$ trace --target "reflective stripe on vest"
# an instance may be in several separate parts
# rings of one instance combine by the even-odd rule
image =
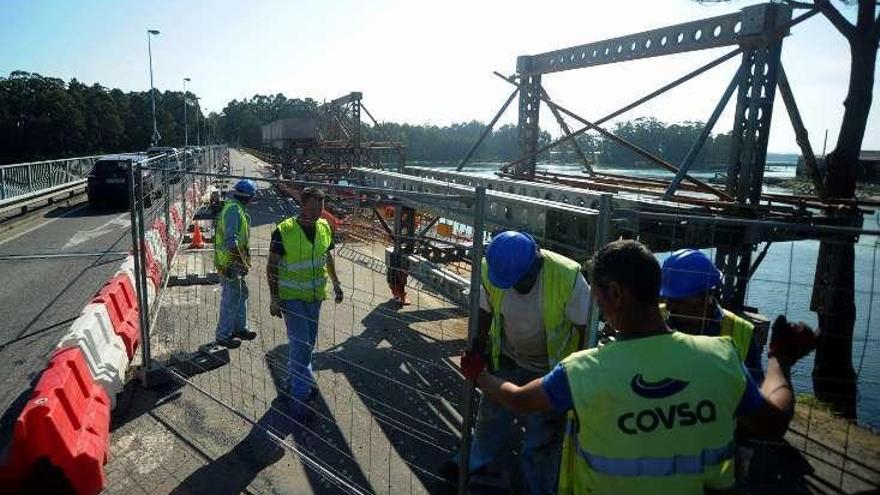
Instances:
[[[722,308],[722,319],[721,317],[719,336],[726,336],[731,338],[741,360],[745,361],[749,351],[754,330],[753,324],[733,313],[727,310]]]
[[[571,391],[575,414],[567,428],[560,465],[559,484],[560,493],[680,493],[702,494],[704,488],[725,489],[734,484],[733,453],[734,412],[746,386],[746,377],[736,352],[722,338],[674,333],[615,342],[605,346],[575,353],[562,361]]]
[[[236,200],[231,198],[226,200],[217,220],[215,228],[215,240],[214,261],[215,269],[222,274],[228,269],[232,257],[232,253],[227,247],[225,243],[226,229],[226,219],[229,209],[235,208],[239,216],[238,229],[236,233],[238,250],[245,256],[244,261],[249,263],[249,218],[242,205]]]
[[[327,273],[326,266],[328,249],[332,241],[332,232],[326,220],[318,219],[315,223],[315,234],[313,242],[309,241],[303,230],[295,218],[289,218],[278,224],[278,228],[284,249],[284,256],[278,267],[279,298],[283,300],[297,300],[306,302],[323,301],[327,295],[326,291]]]
[[[565,314],[565,309],[572,292],[581,266],[575,261],[554,252],[542,249],[541,254],[544,260],[541,270],[542,294],[542,310],[548,357],[549,368],[553,367],[568,355],[577,350],[578,338]],[[497,370],[500,364],[500,352],[503,335],[502,306],[505,290],[493,286],[488,278],[488,265],[484,258],[482,265],[482,284],[488,295],[493,315],[490,330],[491,366]]]
[[[678,455],[667,457],[617,458],[596,455],[583,451],[576,435],[571,438],[578,453],[589,465],[594,471],[611,476],[633,477],[640,476],[659,476],[692,475],[702,474],[707,468],[715,466],[733,458],[736,444],[732,441],[721,447],[703,449],[699,455]],[[571,422],[565,434],[570,435]]]
[[[318,268],[326,264],[327,258],[326,254],[325,255],[313,260],[311,259],[299,262],[290,263],[284,260],[280,266],[284,269],[289,271],[316,268]]]

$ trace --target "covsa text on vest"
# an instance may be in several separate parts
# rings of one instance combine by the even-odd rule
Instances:
[[[711,400],[702,400],[694,407],[688,403],[671,404],[667,407],[657,407],[636,412],[628,412],[619,416],[617,423],[620,430],[629,435],[634,435],[640,432],[646,433],[651,432],[661,426],[668,430],[677,427],[688,427],[700,423],[708,423],[716,421],[716,406]]]

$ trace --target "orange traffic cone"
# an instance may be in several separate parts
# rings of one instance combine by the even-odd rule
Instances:
[[[200,228],[198,224],[194,224],[193,234],[191,243],[189,248],[194,249],[201,249],[205,247],[205,243],[202,236]]]

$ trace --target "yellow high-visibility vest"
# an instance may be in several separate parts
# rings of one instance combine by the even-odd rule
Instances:
[[[289,218],[279,223],[277,227],[280,233],[285,254],[278,268],[279,299],[288,300],[293,299],[308,302],[324,300],[327,296],[326,288],[327,274],[326,266],[328,249],[332,241],[332,233],[329,225],[325,219],[318,219],[315,224],[315,231],[314,242],[310,242],[299,224],[295,218]]]
[[[575,417],[568,425],[560,468],[559,494],[621,494],[668,493],[703,495],[704,488],[727,489],[734,484],[734,445],[735,411],[745,389],[747,380],[736,352],[724,339],[673,332],[668,334],[614,342],[603,347],[576,352],[563,361],[574,405]]]
[[[544,259],[542,270],[542,309],[545,335],[550,368],[577,349],[578,337],[565,313],[566,306],[573,290],[581,266],[577,262],[554,252],[542,249],[540,252]],[[493,317],[490,329],[490,350],[493,369],[498,369],[501,345],[503,337],[502,307],[505,290],[493,286],[488,278],[488,265],[484,258],[482,265],[482,283],[488,295]]]
[[[249,217],[241,203],[231,198],[226,200],[217,220],[215,230],[214,266],[218,273],[224,274],[229,267],[231,261],[232,253],[226,245],[225,238],[227,229],[226,222],[227,213],[231,209],[235,209],[239,216],[238,228],[236,233],[237,237],[237,247],[244,257],[243,261],[249,264]]]

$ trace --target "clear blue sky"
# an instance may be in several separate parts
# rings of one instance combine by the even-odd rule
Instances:
[[[757,1],[739,1],[706,7],[687,0],[541,1],[457,1],[378,0],[373,2],[331,1],[77,1],[4,0],[0,5],[4,28],[0,33],[0,75],[17,69],[129,90],[147,90],[146,27],[162,31],[153,44],[155,82],[158,88],[180,90],[183,76],[193,78],[189,86],[209,110],[220,111],[229,100],[282,91],[286,96],[330,99],[355,90],[364,91],[366,107],[381,120],[441,124],[474,119],[488,121],[510,92],[506,84],[491,75],[491,71],[514,72],[516,55],[531,54],[731,12]],[[783,60],[816,150],[821,151],[825,128],[832,144],[841,118],[849,63],[847,45],[824,18],[818,16],[798,26],[785,42]],[[546,88],[557,101],[588,118],[602,115],[721,54],[721,49],[581,70],[544,77]],[[649,105],[624,116],[654,115],[667,121],[706,120],[736,66],[732,61]],[[771,151],[793,151],[797,149],[781,99],[777,98],[770,144]],[[865,149],[880,149],[879,97],[875,88],[875,102],[865,141]],[[733,119],[729,110],[715,131],[729,131]],[[550,114],[541,116],[543,126],[555,134],[556,126]],[[503,122],[515,121],[514,106]]]

